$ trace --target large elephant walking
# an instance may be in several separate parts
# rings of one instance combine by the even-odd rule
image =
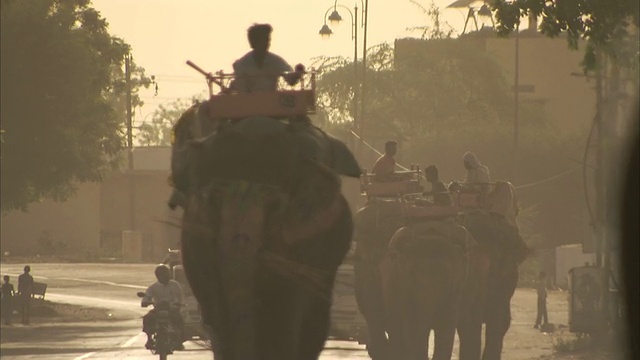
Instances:
[[[174,153],[172,165],[174,184],[187,197],[182,236],[182,255],[186,275],[202,310],[203,321],[210,329],[216,360],[259,359],[300,360],[317,359],[323,348],[328,331],[332,289],[337,269],[349,249],[352,233],[352,222],[350,210],[340,191],[339,174],[358,177],[360,170],[352,155],[343,144],[310,124],[307,120],[295,118],[285,121],[266,118],[248,118],[220,124],[215,132],[204,140],[175,147],[184,153]]]
[[[372,360],[384,360],[393,358],[386,333],[386,311],[380,274],[380,265],[393,235],[403,224],[401,204],[397,199],[389,198],[378,198],[372,197],[365,206],[355,216],[355,223],[354,240],[356,244],[354,265],[356,298],[359,310],[367,323],[367,350]]]
[[[481,276],[472,267],[475,263],[474,240],[464,227],[455,224],[453,220],[427,219],[414,219],[410,224],[397,231],[392,239],[382,267],[383,284],[388,320],[388,332],[394,359],[403,360],[428,360],[428,343],[430,332],[434,331],[435,341],[433,360],[447,360],[451,358],[463,292],[471,283],[480,280]]]
[[[460,343],[460,360],[497,360],[501,359],[504,338],[510,326],[511,320],[510,302],[517,286],[518,278],[518,266],[526,255],[528,249],[517,233],[517,229],[513,224],[517,211],[517,204],[513,185],[507,182],[502,182],[497,184],[488,198],[488,203],[485,210],[476,210],[464,213],[461,218],[462,225],[471,233],[478,244],[476,252],[475,276],[480,276],[486,273],[486,279],[478,279],[471,283],[476,285],[465,289],[458,328]],[[486,326],[484,350],[481,343],[483,322]]]

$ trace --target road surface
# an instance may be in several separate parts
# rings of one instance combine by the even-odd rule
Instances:
[[[45,318],[33,321],[31,326],[15,325],[11,327],[2,326],[0,354],[3,359],[68,359],[73,360],[94,359],[154,359],[153,355],[144,348],[145,335],[140,332],[141,322],[139,317],[147,311],[141,308],[135,293],[143,290],[155,280],[153,273],[155,265],[143,264],[31,264],[34,280],[48,284],[46,300],[87,306],[108,308],[114,318],[110,321],[67,323],[43,323]],[[518,289],[512,300],[512,326],[505,339],[503,359],[553,359],[551,336],[533,329],[536,299],[535,291],[531,289]],[[363,346],[354,342],[328,341],[320,360],[349,359],[369,359]],[[566,293],[550,292],[548,304],[550,322],[557,324],[567,324]],[[169,359],[212,359],[212,354],[199,343],[186,342],[186,350],[172,355]],[[15,284],[24,264],[0,264],[0,272],[11,276]],[[453,358],[457,359],[457,343]]]

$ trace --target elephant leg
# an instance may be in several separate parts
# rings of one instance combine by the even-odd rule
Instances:
[[[459,357],[460,360],[479,360],[481,356],[482,345],[481,340],[482,326],[482,322],[477,320],[473,321],[464,321],[459,325],[457,330],[460,342]]]
[[[408,333],[406,345],[407,345],[407,355],[406,360],[428,360],[429,344],[430,329],[423,327],[416,328],[410,333]]]
[[[509,300],[495,305],[490,313],[490,315],[487,319],[486,326],[485,347],[482,358],[484,360],[500,360],[503,346],[504,337],[510,326],[511,318],[510,307]]]
[[[299,355],[299,360],[316,360],[323,350],[330,324],[330,313],[331,303],[326,299],[317,298],[310,308],[301,328],[302,331],[300,337],[301,341]]]
[[[433,360],[450,360],[452,355],[455,333],[456,329],[453,320],[451,323],[439,326],[434,330],[435,338],[434,351]]]
[[[366,319],[367,323],[368,337],[367,345],[366,346],[368,353],[372,360],[382,360],[389,359],[390,353],[390,345],[385,330],[385,322],[382,316],[370,314]]]

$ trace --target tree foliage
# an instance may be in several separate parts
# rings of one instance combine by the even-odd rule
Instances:
[[[171,146],[171,135],[172,127],[182,114],[194,104],[203,101],[194,95],[190,100],[178,99],[167,104],[160,105],[158,109],[154,111],[150,122],[144,122],[140,127],[136,138],[142,146]]]
[[[593,69],[596,65],[596,50],[600,49],[609,55],[615,61],[620,61],[624,67],[637,63],[638,51],[638,40],[637,35],[639,22],[638,5],[638,0],[493,0],[492,4],[497,20],[496,29],[499,34],[505,35],[515,30],[523,16],[533,14],[542,19],[540,29],[543,34],[552,37],[566,34],[570,47],[577,48],[580,40],[587,40],[587,46],[585,50],[584,66],[586,70]]]
[[[121,134],[124,124],[124,77],[122,68],[124,57],[131,49],[123,40],[109,34],[107,23],[87,0],[2,0],[1,15],[1,119],[3,132],[2,153],[2,211],[26,208],[28,204],[46,198],[65,200],[74,192],[76,183],[100,180],[105,173],[115,165],[123,143]],[[142,69],[134,65],[134,94],[137,87],[148,85]]]

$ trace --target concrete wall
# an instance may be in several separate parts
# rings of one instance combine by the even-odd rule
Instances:
[[[134,171],[129,175],[125,171],[112,173],[101,183],[84,184],[80,185],[76,194],[69,201],[57,203],[49,200],[29,205],[29,212],[14,212],[1,216],[1,236],[0,240],[2,252],[8,251],[14,254],[44,254],[53,252],[64,253],[83,248],[101,249],[107,253],[119,254],[122,249],[122,232],[127,229],[142,232],[142,261],[159,262],[165,255],[168,247],[176,247],[180,236],[180,229],[165,222],[180,223],[181,211],[170,211],[166,204],[171,191],[167,181],[169,175],[170,155],[170,147],[146,147],[134,149]]]
[[[555,270],[556,278],[556,286],[564,288],[567,288],[569,270],[574,267],[584,266],[586,262],[590,264],[595,264],[595,254],[587,254],[583,253],[583,249],[581,244],[572,244],[557,247],[555,256],[556,260],[556,272]]]
[[[167,179],[169,171],[134,171],[131,176],[123,173],[114,174],[102,184],[100,213],[101,223],[101,246],[116,252],[122,248],[122,232],[126,230],[138,231],[142,233],[143,256],[141,260],[155,262],[160,261],[165,255],[169,247],[175,248],[179,242],[180,230],[176,226],[172,226],[166,223],[171,222],[178,224],[181,215],[179,211],[171,211],[166,204],[171,192]],[[130,192],[131,188],[134,192],[130,200]],[[129,202],[133,200],[133,208]],[[132,188],[130,181],[134,181]]]
[[[519,85],[534,85],[534,93],[520,93],[520,101],[540,101],[544,106],[546,111],[561,132],[568,133],[580,129],[591,122],[595,114],[595,81],[590,82],[584,77],[571,74],[582,74],[581,62],[584,54],[583,49],[577,51],[569,49],[565,38],[558,38],[552,39],[522,31],[519,40]],[[492,37],[485,39],[485,51],[496,59],[503,69],[508,85],[514,85],[515,63],[515,40],[512,35],[509,39]]]
[[[520,93],[520,101],[534,101],[542,103],[547,113],[560,131],[566,134],[582,129],[591,122],[595,113],[595,81],[588,81],[582,74],[581,62],[584,54],[584,49],[574,50],[569,49],[566,39],[562,37],[552,39],[530,31],[522,31],[519,36],[518,46],[519,52],[518,60],[519,85],[533,85],[534,93]],[[493,57],[503,70],[505,80],[510,87],[514,85],[516,40],[513,35],[508,38],[499,38],[491,31],[485,31],[470,33],[459,39],[450,41],[458,41],[466,47],[472,47],[485,52]],[[395,59],[397,63],[414,56],[416,52],[424,52],[426,57],[430,51],[442,51],[442,45],[437,41],[422,40],[409,38],[395,40]]]
[[[100,185],[96,183],[80,184],[77,192],[69,201],[59,203],[51,200],[47,200],[29,205],[28,212],[15,211],[2,216],[0,227],[0,241],[3,254],[6,250],[13,254],[38,254],[45,255],[52,252],[64,252],[65,248],[71,250],[90,248],[94,249],[98,247],[100,242],[100,219],[99,215],[100,197]]]

